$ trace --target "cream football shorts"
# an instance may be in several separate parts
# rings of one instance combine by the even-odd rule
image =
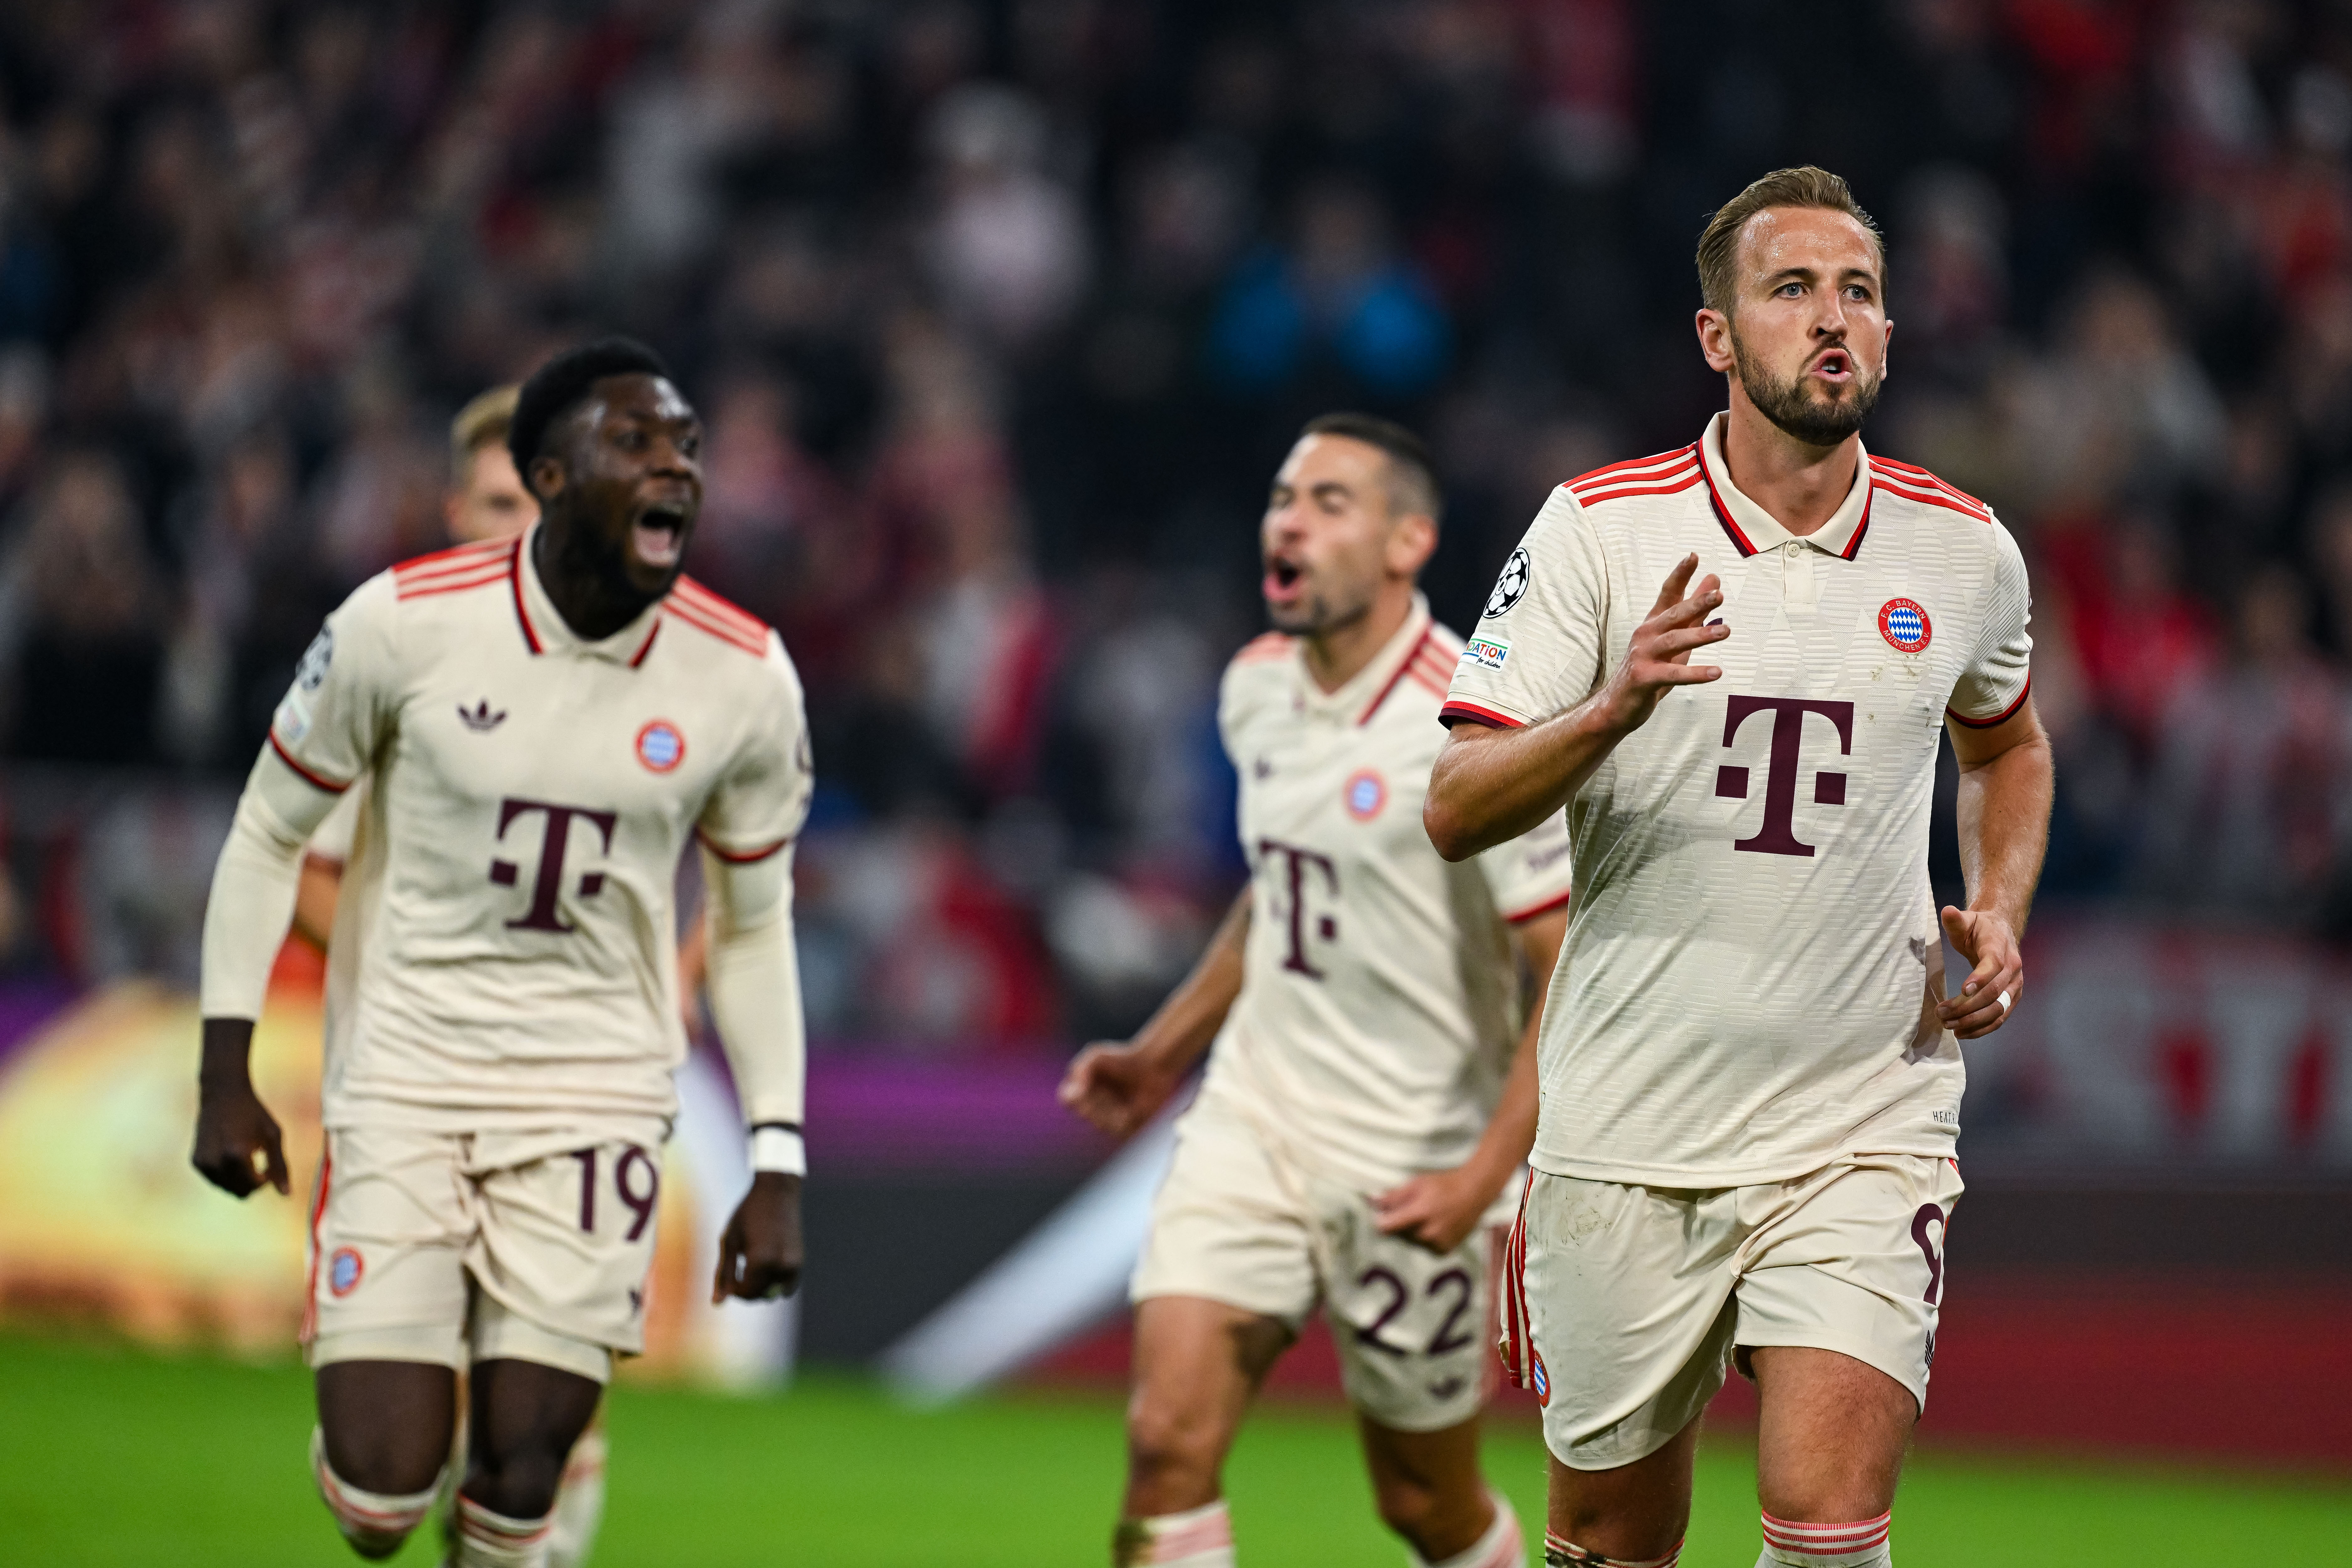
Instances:
[[[658,1127],[619,1137],[593,1132],[456,1135],[373,1126],[330,1130],[312,1204],[308,1301],[300,1336],[312,1366],[353,1360],[420,1361],[463,1368],[474,1361],[520,1358],[605,1381],[614,1354],[642,1351],[646,1279],[653,1258],[660,1172]]]
[[[1455,1251],[1442,1255],[1380,1231],[1367,1194],[1303,1170],[1233,1112],[1198,1104],[1181,1122],[1175,1157],[1155,1203],[1150,1233],[1130,1286],[1135,1302],[1163,1296],[1197,1296],[1277,1320],[1295,1334],[1320,1301],[1329,1322],[1348,1397],[1363,1415],[1393,1430],[1431,1432],[1474,1417],[1486,1396],[1489,1281],[1496,1233],[1483,1225]]]
[[[1528,1358],[1519,1380],[1538,1393],[1549,1449],[1570,1468],[1596,1470],[1629,1464],[1659,1448],[1699,1414],[1753,1346],[1803,1346],[1842,1352],[1874,1367],[1904,1385],[1924,1407],[1944,1281],[1944,1235],[1963,1184],[1951,1160],[1885,1154],[1850,1156],[1791,1181],[1706,1191],[1649,1187],[1534,1173],[1507,1258],[1520,1260],[1504,1321],[1525,1323]]]

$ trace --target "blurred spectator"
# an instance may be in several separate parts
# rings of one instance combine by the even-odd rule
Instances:
[[[159,697],[162,681],[161,589],[145,564],[131,498],[117,467],[100,453],[78,450],[57,458],[12,541],[1,584],[14,673],[10,755],[28,761],[121,764],[145,764],[158,756]]]
[[[781,629],[807,684],[821,785],[807,851],[805,960],[819,1035],[922,1044],[1126,1026],[1230,888],[1229,784],[1206,712],[1222,659],[1256,624],[1255,526],[1265,477],[1304,415],[1368,404],[1422,426],[1443,455],[1450,523],[1427,580],[1441,616],[1463,627],[1549,487],[1600,464],[1684,444],[1720,393],[1690,348],[1690,245],[1706,210],[1772,163],[1815,160],[1845,172],[1889,226],[1895,371],[1872,448],[1932,467],[1998,507],[2036,573],[2037,689],[2062,756],[2050,888],[2080,898],[2135,890],[2225,919],[2323,920],[2347,791],[2328,720],[2352,638],[2352,26],[2317,0],[2161,7],[1927,0],[1858,17],[1833,58],[1777,47],[1751,6],[1420,0],[1388,6],[731,3],[287,5],[0,6],[0,697],[11,755],[241,773],[320,618],[365,574],[437,539],[442,419],[588,332],[623,329],[658,344],[707,417],[708,504],[690,569]],[[89,864],[135,867],[136,836]]]
[[[2314,921],[2343,873],[2347,828],[2352,828],[2352,716],[2345,679],[2319,658],[2308,640],[2309,601],[2298,578],[2274,564],[2255,572],[2236,595],[2230,659],[2184,691],[2165,714],[2158,766],[2151,791],[2140,885],[2174,914],[2201,911],[2272,922]]]
[[[1450,332],[1426,278],[1396,251],[1388,216],[1375,194],[1357,182],[1336,179],[1316,183],[1298,199],[1289,247],[1262,247],[1243,258],[1227,286],[1210,335],[1213,361],[1224,383],[1238,392],[1257,393],[1286,389],[1325,358],[1343,374],[1331,394],[1396,402],[1426,391],[1447,365]]]

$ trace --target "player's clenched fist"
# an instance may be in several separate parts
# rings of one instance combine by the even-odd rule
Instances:
[[[1699,558],[1694,553],[1685,555],[1670,573],[1648,617],[1633,630],[1627,659],[1612,679],[1606,709],[1615,727],[1628,731],[1644,723],[1666,691],[1675,686],[1712,681],[1722,676],[1719,667],[1690,665],[1692,652],[1727,637],[1730,629],[1720,623],[1705,624],[1707,616],[1724,603],[1718,578],[1710,574],[1685,596]]]
[[[1143,1051],[1131,1046],[1102,1041],[1089,1046],[1073,1060],[1058,1089],[1059,1102],[1102,1131],[1118,1139],[1128,1137],[1150,1119],[1172,1094],[1177,1079]]]
[[[800,1203],[801,1177],[783,1173],[764,1170],[754,1174],[752,1184],[723,1230],[712,1295],[714,1306],[730,1295],[751,1301],[794,1294],[804,1260]]]
[[[290,1190],[279,1127],[247,1082],[218,1086],[200,1085],[200,1103],[192,1163],[207,1181],[241,1199],[266,1183],[284,1195]]]

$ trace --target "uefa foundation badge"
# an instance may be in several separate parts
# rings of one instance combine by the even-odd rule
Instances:
[[[340,1299],[349,1295],[360,1282],[363,1273],[363,1259],[357,1249],[346,1247],[337,1248],[330,1257],[327,1272],[329,1289],[333,1296]]]
[[[1919,653],[1928,646],[1932,637],[1931,624],[1925,609],[1913,600],[1898,597],[1886,602],[1878,613],[1877,622],[1880,632],[1886,642],[1899,651],[1908,654]]]

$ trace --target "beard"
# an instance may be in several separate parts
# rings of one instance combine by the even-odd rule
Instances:
[[[1312,590],[1288,607],[1267,606],[1268,620],[1279,633],[1296,637],[1314,637],[1330,633],[1366,616],[1371,605],[1371,595],[1366,594],[1350,600],[1340,600],[1327,591]]]
[[[1845,397],[1833,399],[1816,395],[1802,378],[1777,379],[1747,353],[1735,327],[1731,333],[1736,367],[1748,399],[1769,420],[1794,439],[1815,447],[1834,447],[1857,432],[1874,408],[1882,389],[1883,379],[1875,374],[1864,382],[1850,349],[1846,353],[1858,371]]]

